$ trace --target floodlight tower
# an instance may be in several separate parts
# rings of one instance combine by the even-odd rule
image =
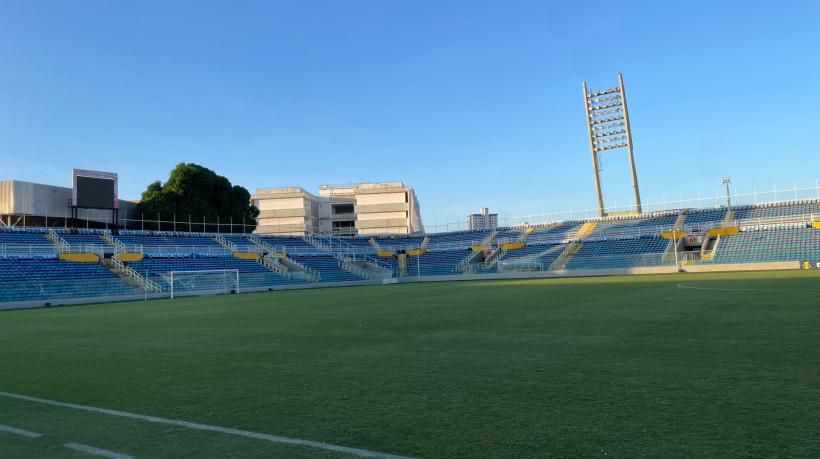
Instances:
[[[585,81],[583,87],[587,123],[594,173],[599,215],[603,217],[605,213],[599,173],[602,169],[599,160],[599,152],[612,149],[626,147],[630,165],[636,212],[641,213],[642,209],[632,147],[632,140],[622,75],[618,72],[618,87],[589,92]]]

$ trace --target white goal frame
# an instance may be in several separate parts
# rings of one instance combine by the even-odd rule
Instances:
[[[234,289],[236,294],[240,293],[239,285],[240,278],[238,269],[217,269],[215,270],[177,270],[169,272],[164,276],[165,280],[169,282],[170,298],[173,299],[175,294],[174,291],[174,284],[175,276],[178,280],[181,275],[196,275],[219,274],[223,274],[226,280],[230,274],[235,275],[236,284]],[[224,294],[230,293],[229,289],[224,286],[222,287]],[[212,290],[219,290],[219,288],[215,288]]]

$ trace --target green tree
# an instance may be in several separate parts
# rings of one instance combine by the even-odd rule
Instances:
[[[174,215],[179,223],[176,230],[202,230],[202,218],[208,223],[207,230],[213,232],[216,228],[214,223],[226,224],[233,221],[234,225],[233,232],[242,232],[243,221],[245,232],[251,232],[255,227],[255,219],[259,214],[259,210],[250,203],[250,194],[246,188],[237,185],[232,186],[228,179],[203,166],[191,163],[179,163],[170,173],[168,180],[164,184],[159,181],[152,182],[142,194],[137,210],[137,216],[144,216],[145,220],[155,220],[158,213],[163,221],[172,220]],[[189,216],[196,226],[188,227]],[[165,223],[160,229],[167,230],[172,229]]]

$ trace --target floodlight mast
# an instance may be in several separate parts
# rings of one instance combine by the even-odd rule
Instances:
[[[603,217],[607,215],[604,206],[599,173],[601,169],[598,155],[600,151],[626,147],[630,166],[636,213],[642,212],[638,182],[632,147],[632,140],[622,75],[618,73],[618,87],[594,92],[588,91],[586,81],[582,83],[583,87],[586,115],[593,165],[599,216]],[[611,121],[613,124],[603,124]]]

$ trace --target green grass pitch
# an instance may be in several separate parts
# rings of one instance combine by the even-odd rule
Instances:
[[[0,312],[0,391],[59,401],[416,457],[717,456],[820,456],[820,274],[789,271],[501,281],[406,284],[257,293]],[[139,457],[352,457],[344,453],[147,422],[0,396],[0,424],[44,434],[34,439],[0,430],[0,457],[93,457],[61,446],[72,441]]]

